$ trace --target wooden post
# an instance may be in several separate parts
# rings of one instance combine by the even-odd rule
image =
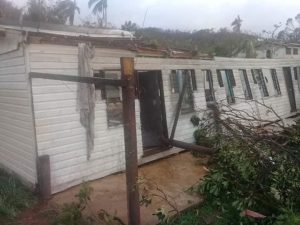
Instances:
[[[51,183],[50,164],[50,159],[49,155],[38,156],[38,167],[39,169],[38,174],[39,174],[38,178],[39,192],[43,200],[47,200],[51,195]]]
[[[134,58],[121,58],[121,72],[122,80],[126,81],[127,85],[122,88],[123,106],[123,115],[124,131],[125,149],[126,171],[127,197],[128,223],[128,225],[140,225],[140,209],[139,202],[138,179],[138,171],[137,148],[136,126],[135,99],[135,90],[134,67]]]
[[[176,109],[175,117],[173,125],[170,136],[169,140],[170,139],[172,141],[174,139],[175,133],[177,126],[178,121],[180,114],[181,109],[183,100],[187,87],[188,83],[188,79],[187,76],[189,75],[185,75],[184,78],[183,86],[181,91],[179,97]]]

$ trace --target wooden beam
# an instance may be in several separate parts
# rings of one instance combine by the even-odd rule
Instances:
[[[180,113],[183,100],[184,96],[188,83],[188,78],[187,76],[189,75],[185,75],[184,78],[183,86],[181,91],[180,94],[177,105],[176,110],[175,117],[172,129],[170,136],[170,138],[168,139],[172,140],[174,139],[175,133],[177,126],[178,121]]]
[[[161,136],[161,140],[165,143],[171,146],[177,147],[180,148],[187,150],[194,151],[204,154],[210,155],[216,153],[217,151],[213,149],[207,147],[194,144],[181,141],[177,140],[172,140],[162,137]]]
[[[216,153],[216,151],[212,149],[207,147],[194,144],[184,142],[176,140],[170,140],[170,144],[173,146],[184,149],[194,151],[205,154],[209,154],[208,155]]]
[[[29,74],[30,78],[34,78],[47,79],[65,81],[74,82],[87,83],[99,85],[121,86],[123,87],[127,85],[127,82],[124,80],[118,80],[101,78],[93,77],[83,77],[79,76],[63,75],[54,74],[44,73],[40,73],[32,72],[30,73]]]
[[[123,104],[123,115],[124,131],[125,149],[126,171],[127,198],[128,220],[128,225],[140,225],[140,213],[138,183],[138,170],[137,147],[136,122],[135,103],[135,88],[134,65],[134,58],[121,58],[121,75],[122,79],[127,81],[127,86],[122,88]]]
[[[51,195],[51,176],[50,159],[49,155],[43,155],[38,157],[38,181],[39,193],[42,199],[45,200],[49,199]]]

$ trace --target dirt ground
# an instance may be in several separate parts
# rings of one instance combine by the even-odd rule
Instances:
[[[200,162],[200,159],[192,156],[190,152],[184,152],[143,166],[139,168],[140,186],[140,192],[152,196],[152,203],[147,207],[141,207],[141,225],[149,225],[156,224],[157,220],[152,214],[159,208],[164,208],[166,212],[172,208],[167,202],[168,201],[178,209],[182,210],[199,203],[201,199],[197,196],[186,191],[200,180],[199,179],[205,175],[206,171]],[[89,209],[97,213],[101,208],[111,214],[115,214],[124,221],[127,221],[126,191],[125,178],[125,174],[121,173],[90,182],[89,186],[93,188],[93,192],[91,198],[91,203]],[[79,192],[80,186],[77,186],[58,194],[54,195],[47,203],[39,204],[34,208],[23,213],[21,217],[21,225],[48,225],[46,217],[42,214],[51,206],[56,205],[61,205],[75,200],[75,195]],[[167,197],[167,201],[161,197],[165,198],[165,194]],[[153,196],[153,194],[159,196]]]

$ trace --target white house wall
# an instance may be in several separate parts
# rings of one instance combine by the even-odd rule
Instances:
[[[32,110],[30,85],[26,69],[26,56],[22,43],[20,46],[18,41],[9,40],[9,41],[3,43],[11,43],[11,46],[7,46],[4,48],[10,52],[0,54],[0,166],[12,171],[21,177],[21,179],[33,187],[37,179],[36,170],[36,156],[35,139]],[[12,35],[8,35],[8,38],[12,39]],[[19,40],[19,36],[15,38]],[[16,46],[12,46],[13,42]]]
[[[272,47],[270,46],[269,48],[261,49],[256,50],[256,58],[261,59],[265,59],[267,54],[267,50],[271,50],[272,52],[272,58],[277,59],[300,59],[299,49],[300,48],[291,46],[288,48],[291,48],[291,54],[287,55],[286,52],[286,47],[282,47],[276,46]],[[294,55],[293,52],[293,48],[297,48],[298,50],[298,54]],[[240,53],[239,57],[243,57],[242,53],[241,55]],[[245,55],[244,56],[245,58]]]
[[[274,59],[270,60],[254,59],[220,58],[222,57],[218,57],[214,61],[198,60],[171,59],[137,58],[136,61],[136,69],[145,70],[150,70],[154,68],[162,71],[164,82],[164,87],[166,106],[168,125],[169,130],[173,122],[175,107],[178,99],[176,95],[171,93],[171,89],[169,85],[169,75],[172,69],[194,69],[197,81],[198,90],[194,91],[195,113],[181,115],[178,125],[177,132],[175,138],[180,140],[191,141],[194,128],[192,126],[190,122],[191,116],[199,111],[206,109],[205,97],[203,83],[203,75],[202,70],[210,69],[212,72],[216,101],[226,101],[225,87],[220,87],[218,83],[216,69],[232,69],[233,71],[236,83],[236,87],[233,88],[235,97],[245,99],[243,92],[239,75],[239,69],[245,69],[247,72],[253,96],[256,100],[268,106],[273,108],[280,117],[284,118],[291,115],[290,109],[290,105],[287,93],[285,82],[283,75],[283,67],[293,67],[300,64],[300,60],[282,59]],[[259,104],[256,104],[251,101],[246,101],[237,99],[235,104],[232,105],[233,108],[244,110],[252,110],[252,112],[260,115],[262,119],[274,120],[279,118],[273,113],[272,113],[263,106]],[[268,79],[267,85],[270,96],[262,98],[258,85],[254,83],[251,72],[251,69],[262,69],[264,74]],[[282,95],[278,96],[274,96],[273,86],[270,69],[276,69]],[[299,91],[295,88],[294,87],[297,107],[300,108],[300,100]],[[293,75],[293,83],[296,88],[297,85]]]
[[[220,68],[233,69],[235,80],[239,80],[238,69],[246,69],[254,99],[255,99],[274,109],[280,117],[284,118],[291,115],[290,109],[291,109],[288,96],[287,91],[286,85],[283,73],[283,67],[292,67],[300,65],[299,59],[238,59],[220,58],[216,58],[216,68]],[[264,76],[267,76],[268,80],[268,83],[266,83],[270,96],[262,98],[257,84],[254,84],[253,77],[252,79],[251,69],[262,69]],[[274,96],[272,79],[270,73],[270,69],[276,69],[281,91],[281,96]],[[262,118],[265,118],[270,120],[274,119],[278,119],[274,113],[270,113],[264,106],[258,105],[260,114]],[[297,108],[300,108],[300,102],[299,93],[294,87]],[[292,77],[294,86],[296,86],[296,80]],[[245,103],[239,103],[234,106],[237,107]],[[238,95],[243,96],[243,92]]]
[[[106,110],[106,102],[101,99],[100,92],[97,91],[97,98],[95,112],[95,145],[94,150],[91,154],[91,159],[87,161],[86,140],[85,130],[80,123],[80,117],[76,108],[77,100],[77,84],[70,82],[41,79],[32,79],[32,85],[38,150],[38,154],[42,155],[46,154],[50,155],[52,187],[52,192],[54,193],[85,181],[102,177],[123,170],[125,166],[124,141],[123,134],[123,126],[108,128]],[[40,45],[30,45],[29,50],[29,54],[31,62],[31,71],[57,74],[78,75],[78,52],[76,47],[72,47]],[[95,70],[106,68],[120,68],[120,55],[129,56],[133,56],[130,52],[117,51],[97,50],[94,58],[92,64]],[[139,156],[140,158],[142,154],[142,148],[139,115],[139,105],[136,101],[137,129]]]
[[[108,128],[106,112],[106,103],[101,98],[99,92],[96,104],[95,135],[95,147],[90,159],[87,161],[86,140],[85,131],[79,120],[79,114],[76,108],[77,83],[40,79],[32,79],[32,86],[38,153],[40,155],[48,154],[50,156],[51,166],[52,192],[54,193],[80,183],[85,180],[96,179],[124,169],[124,159],[123,126]],[[175,138],[182,141],[193,142],[193,134],[194,128],[190,121],[191,116],[195,114],[201,115],[200,110],[206,109],[203,76],[202,70],[211,68],[214,81],[215,93],[217,100],[225,99],[225,89],[219,87],[216,74],[216,69],[233,69],[237,86],[234,89],[235,96],[244,98],[239,76],[239,69],[246,69],[254,97],[275,109],[283,117],[290,115],[290,107],[282,71],[282,66],[295,66],[300,61],[280,60],[259,60],[233,59],[219,58],[214,61],[174,59],[140,58],[135,58],[135,70],[161,70],[164,89],[167,122],[169,133],[172,127],[178,95],[171,92],[170,81],[171,70],[178,69],[194,69],[197,83],[197,89],[194,93],[195,112],[180,115]],[[36,72],[71,75],[78,75],[78,51],[76,47],[31,44],[28,48],[30,63],[30,71]],[[268,73],[270,69],[276,69],[281,89],[282,95],[277,97],[273,96],[261,98],[258,86],[253,83],[250,69],[263,69],[266,76],[270,76]],[[96,49],[96,53],[91,63],[94,70],[107,69],[120,69],[120,56],[135,56],[132,52],[107,49]],[[138,99],[136,102],[136,111],[138,150],[139,159],[143,153],[142,147],[141,130]],[[249,103],[255,111],[259,110],[261,115],[271,117],[261,106],[257,109],[253,104],[238,100],[232,107],[249,110]],[[297,106],[300,106],[300,97],[296,95]],[[273,79],[268,79],[270,84]]]

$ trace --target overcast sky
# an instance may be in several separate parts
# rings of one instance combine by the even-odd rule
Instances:
[[[118,27],[126,21],[131,20],[141,26],[147,10],[148,9],[145,23],[145,27],[151,26],[163,28],[178,29],[189,31],[196,29],[228,27],[238,14],[243,21],[242,29],[249,31],[260,32],[263,30],[272,30],[274,24],[281,22],[285,22],[287,18],[294,17],[300,12],[300,0],[108,0],[108,21]],[[80,21],[80,18],[88,17],[91,13],[87,5],[88,0],[76,0],[81,10],[81,14],[77,16],[76,21]],[[18,5],[24,5],[28,0],[11,0]]]

